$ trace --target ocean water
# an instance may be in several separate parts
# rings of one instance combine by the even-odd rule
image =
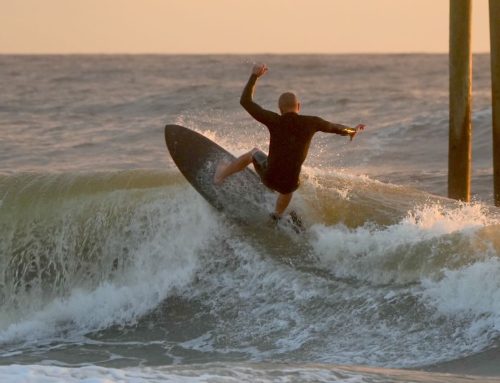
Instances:
[[[447,55],[137,56],[0,56],[0,381],[25,381],[240,382],[427,382],[500,381],[500,212],[492,204],[491,101],[489,55],[474,56],[474,91],[473,204],[463,204],[447,199],[448,68]],[[259,81],[254,99],[266,108],[277,110],[277,96],[289,89],[297,92],[302,102],[302,112],[349,125],[365,123],[368,128],[351,143],[345,137],[317,133],[302,172],[302,184],[291,205],[303,216],[307,230],[299,235],[286,230],[248,226],[232,221],[209,206],[183,178],[168,155],[163,138],[164,124],[180,124],[202,133],[237,155],[257,146],[266,151],[269,133],[240,107],[239,98],[254,61],[266,62],[271,70]]]

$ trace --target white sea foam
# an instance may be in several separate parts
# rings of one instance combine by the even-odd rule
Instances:
[[[500,259],[498,255],[485,261],[473,263],[458,270],[444,270],[443,278],[436,280],[427,278],[422,281],[423,290],[422,295],[430,304],[436,308],[439,314],[450,317],[459,318],[468,318],[472,323],[468,331],[471,342],[478,344],[478,348],[488,344],[494,336],[498,336],[500,332]]]
[[[61,333],[76,335],[105,328],[115,324],[121,325],[132,323],[162,302],[176,288],[181,288],[190,282],[199,265],[199,253],[218,231],[218,223],[214,214],[210,211],[205,203],[192,192],[186,193],[175,193],[169,196],[155,191],[158,195],[152,202],[139,204],[129,224],[123,231],[130,233],[128,238],[121,238],[116,239],[133,243],[132,264],[113,280],[104,280],[94,289],[73,288],[62,297],[56,297],[49,303],[41,307],[34,302],[29,313],[24,309],[13,323],[4,325],[0,332],[0,342],[5,343],[48,339]],[[14,314],[3,313],[4,318],[16,319]],[[31,299],[37,299],[37,294],[31,294]],[[148,217],[148,221],[144,223],[144,217]]]
[[[433,373],[419,371],[399,370],[350,366],[336,366],[316,364],[312,365],[295,364],[236,364],[222,365],[213,363],[205,365],[131,368],[124,369],[108,368],[93,366],[73,368],[33,365],[22,365],[0,366],[0,380],[11,383],[56,383],[60,382],[69,383],[83,382],[90,383],[116,383],[120,382],[137,383],[192,383],[222,382],[227,383],[252,383],[256,382],[289,383],[321,382],[356,383],[377,383],[434,382],[463,383],[467,382],[498,383],[500,379],[492,377],[480,377]]]
[[[331,226],[317,225],[312,228],[314,249],[320,263],[336,276],[354,278],[383,287],[389,283],[392,289],[385,298],[398,302],[408,292],[428,307],[429,328],[421,333],[421,342],[439,328],[440,317],[448,318],[443,324],[454,331],[453,339],[449,339],[448,347],[439,356],[433,355],[430,360],[447,359],[481,350],[493,341],[500,332],[500,283],[498,278],[500,271],[499,250],[495,241],[494,232],[498,221],[484,210],[480,204],[465,204],[460,207],[453,209],[434,204],[412,210],[399,223],[385,227],[367,224],[355,229],[349,229],[341,225]],[[413,365],[412,361],[404,359],[404,354],[400,354],[400,361],[405,365]],[[398,284],[405,286],[409,283],[413,284],[410,291],[398,288]],[[415,348],[421,363],[425,363],[426,357]],[[444,335],[437,331],[431,343]],[[368,302],[376,296],[370,292]],[[424,324],[415,322],[416,328]]]
[[[466,237],[471,235],[479,229],[497,222],[485,214],[481,205],[477,204],[473,205],[465,204],[461,208],[449,209],[437,204],[420,207],[410,212],[398,224],[382,227],[368,223],[355,229],[349,229],[342,225],[331,226],[315,225],[310,229],[313,235],[313,247],[321,262],[339,277],[353,277],[372,282],[384,284],[394,282],[404,283],[417,281],[428,274],[440,272],[434,263],[440,254],[439,247],[441,242],[446,246],[451,240],[446,236],[457,232]],[[459,253],[461,250],[458,243],[454,249]],[[455,254],[446,253],[449,258],[454,258]],[[428,243],[420,248],[418,244]]]

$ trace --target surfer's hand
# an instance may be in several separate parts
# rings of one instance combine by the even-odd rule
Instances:
[[[257,75],[255,76],[260,77],[265,74],[268,70],[268,69],[267,65],[263,64],[255,64],[252,70],[252,74]]]
[[[364,124],[358,124],[353,130],[348,133],[349,137],[350,137],[350,141],[352,141],[354,137],[359,133],[357,132],[364,130],[365,126]]]

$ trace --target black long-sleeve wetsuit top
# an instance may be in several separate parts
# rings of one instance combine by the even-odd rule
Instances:
[[[337,124],[333,124],[319,117],[302,115],[292,112],[281,115],[264,109],[252,100],[255,87],[257,76],[252,74],[245,87],[241,96],[240,103],[250,115],[269,129],[270,135],[270,141],[268,159],[268,166],[262,180],[266,186],[283,194],[291,193],[299,187],[299,177],[302,165],[307,156],[311,140],[314,134],[319,131],[347,135],[350,128],[342,128]]]

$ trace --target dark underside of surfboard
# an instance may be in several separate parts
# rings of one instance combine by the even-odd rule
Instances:
[[[223,148],[203,135],[179,125],[165,125],[165,141],[173,160],[183,175],[196,190],[213,206],[227,215],[247,222],[256,220],[260,221],[269,219],[269,212],[271,212],[274,196],[261,182],[258,176],[248,168],[228,178],[222,185],[218,186],[213,183],[213,179],[216,168],[220,161],[229,162],[236,158]]]

